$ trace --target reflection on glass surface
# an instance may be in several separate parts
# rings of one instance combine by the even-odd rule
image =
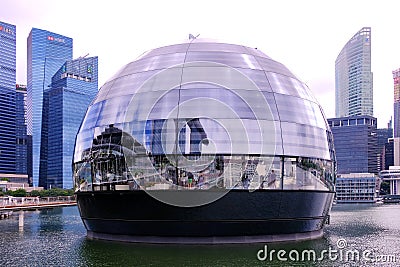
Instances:
[[[186,122],[178,136],[178,141],[180,153],[164,154],[161,134],[162,128],[154,127],[150,134],[151,138],[148,144],[152,151],[149,151],[136,140],[112,125],[108,127],[92,141],[92,146],[82,152],[81,161],[74,164],[74,175],[76,189],[82,191],[95,190],[136,190],[142,188],[147,190],[175,188],[179,186],[183,188],[195,189],[226,188],[232,189],[243,188],[247,189],[326,190],[332,190],[333,179],[332,162],[326,160],[296,157],[274,157],[243,155],[202,154],[201,147],[208,144],[207,136],[198,118]],[[162,125],[164,121],[154,121],[155,125]]]
[[[310,190],[332,190],[331,184],[333,183],[333,179],[332,166],[331,162],[329,162],[322,160],[306,158],[284,158],[284,170],[285,172],[283,180],[283,189]]]
[[[157,48],[142,55],[139,59],[128,64],[103,85],[87,112],[77,137],[73,163],[75,188],[82,191],[101,190],[159,190],[176,189],[205,190],[219,188],[227,189],[272,190],[333,190],[335,173],[334,162],[335,158],[331,133],[320,107],[305,84],[299,80],[282,64],[273,60],[257,49],[229,44],[200,41],[196,39],[188,43]]]

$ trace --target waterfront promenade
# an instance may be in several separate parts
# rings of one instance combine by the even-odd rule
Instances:
[[[0,214],[11,211],[26,210],[49,208],[63,206],[71,206],[76,205],[76,200],[75,196],[69,196],[47,197],[16,197],[6,196],[0,198]]]

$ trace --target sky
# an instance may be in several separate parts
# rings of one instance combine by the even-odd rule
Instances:
[[[158,47],[182,42],[191,34],[257,48],[272,58],[284,64],[301,80],[306,83],[324,109],[326,116],[330,118],[335,116],[335,59],[349,39],[363,27],[371,27],[372,70],[374,79],[374,116],[378,118],[378,127],[385,128],[393,113],[393,84],[392,71],[400,67],[400,14],[400,0],[379,1],[363,0],[265,0],[227,1],[223,0],[181,1],[174,0],[162,1],[131,1],[115,0],[111,1],[75,0],[62,1],[46,0],[0,0],[0,21],[16,25],[17,41],[17,83],[26,84],[27,38],[32,27],[50,31],[73,38],[73,58],[87,55],[99,57],[99,86],[103,85],[110,77],[126,64],[134,60],[145,51]]]

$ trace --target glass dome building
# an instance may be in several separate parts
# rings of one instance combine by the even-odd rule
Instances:
[[[335,174],[335,158],[331,131],[320,106],[307,87],[284,66],[255,48],[200,39],[191,39],[184,43],[162,47],[149,51],[125,66],[105,83],[88,109],[77,136],[73,163],[74,181],[79,209],[89,237],[142,242],[206,242],[260,242],[321,237],[323,226],[328,220],[334,194]]]

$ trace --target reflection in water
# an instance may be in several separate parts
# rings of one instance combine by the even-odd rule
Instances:
[[[178,266],[315,266],[344,266],[345,262],[332,261],[326,256],[323,261],[309,262],[278,261],[274,256],[272,262],[268,260],[261,262],[257,259],[257,253],[265,244],[237,245],[217,245],[207,246],[134,244],[91,240],[86,239],[86,232],[79,216],[77,206],[44,210],[39,212],[27,211],[22,214],[15,211],[10,219],[0,220],[0,230],[2,234],[0,240],[0,249],[1,253],[0,266],[26,266],[28,261],[30,266]],[[361,252],[367,249],[373,251],[375,255],[382,254],[397,254],[397,266],[400,260],[400,205],[349,205],[334,205],[331,215],[331,225],[326,226],[324,237],[316,240],[297,242],[268,244],[268,250],[283,250],[288,253],[292,250],[302,251],[307,250],[314,250],[318,256],[323,250],[336,249],[338,239],[344,239],[348,245],[342,250],[351,249],[356,249]],[[19,233],[19,219],[22,215],[24,219],[24,231]],[[361,262],[352,262],[351,266],[360,266]],[[396,266],[395,264],[377,265],[380,266]]]
[[[262,262],[257,259],[257,252],[264,247],[265,244],[258,244],[212,245],[208,246],[204,245],[170,245],[140,244],[131,244],[102,241],[96,241],[86,240],[82,244],[80,257],[88,263],[93,264],[93,266],[107,266],[113,261],[112,265],[119,266],[265,266],[263,265],[274,266],[296,266],[294,262],[287,263],[278,261],[275,256],[272,261],[268,261]],[[267,244],[269,248],[277,251],[284,250],[288,252],[292,250],[302,251],[303,250],[309,250],[322,251],[330,246],[329,240],[325,238],[316,240],[290,243],[285,243]],[[306,266],[313,266],[313,262],[307,262]],[[299,262],[297,266],[304,266],[304,262]],[[324,266],[333,266],[330,264]]]
[[[263,245],[235,245],[213,246],[196,246],[170,245],[166,246],[158,245],[130,244],[114,243],[111,248],[110,243],[102,241],[86,241],[82,250],[82,257],[95,266],[106,266],[110,261],[112,254],[115,266],[208,266],[258,266],[262,264],[256,257],[257,252]],[[279,249],[286,248],[281,243],[273,248]]]
[[[1,253],[0,262],[0,266],[76,266],[80,265],[76,253],[80,243],[85,239],[85,231],[80,219],[78,211],[76,207],[69,207],[67,208],[60,208],[48,209],[37,211],[24,211],[22,216],[19,212],[14,212],[10,219],[4,220],[0,220],[0,230],[1,234],[0,241],[0,249]],[[24,225],[23,232],[19,231],[20,215],[24,218]]]
[[[24,230],[24,211],[20,211],[19,213],[18,224],[20,233],[21,232],[25,231]]]
[[[64,223],[63,209],[62,208],[50,209],[45,209],[41,210],[38,219],[39,217],[39,233],[42,234],[46,233],[47,234],[53,232],[58,233],[56,232],[61,232],[63,231]]]

